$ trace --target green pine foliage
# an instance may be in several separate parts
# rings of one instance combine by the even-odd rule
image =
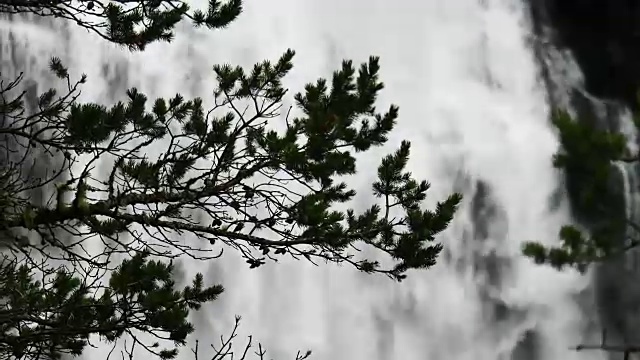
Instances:
[[[19,14],[24,13],[33,14],[43,17],[51,17],[67,19],[79,26],[113,43],[124,46],[133,51],[144,50],[147,45],[156,41],[163,41],[170,42],[175,36],[174,28],[180,21],[187,20],[197,27],[206,27],[210,29],[223,29],[239,16],[243,8],[243,0],[230,0],[225,2],[218,0],[209,0],[206,12],[200,9],[192,10],[186,1],[177,0],[132,0],[120,1],[98,0],[12,0],[0,2],[0,13],[9,14]]]
[[[36,280],[31,267],[25,264],[19,266],[14,259],[4,258],[0,266],[0,297],[4,300],[3,309],[0,313],[0,325],[2,329],[0,339],[0,354],[12,356],[17,359],[41,358],[60,359],[62,354],[80,355],[89,342],[90,335],[97,335],[105,341],[113,342],[124,334],[142,328],[153,334],[160,332],[178,345],[185,345],[186,336],[195,330],[187,320],[189,310],[199,308],[202,303],[214,300],[223,290],[221,286],[204,287],[202,274],[198,274],[191,285],[179,290],[172,278],[173,265],[147,259],[149,254],[139,253],[121,263],[104,286],[87,282],[62,267],[44,276],[44,280]],[[162,358],[173,358],[177,353],[177,348],[159,349],[159,345],[149,345],[153,352]]]
[[[271,259],[270,250],[279,255],[289,254],[351,264],[363,271],[384,273],[398,280],[404,279],[406,270],[432,266],[441,248],[434,237],[448,226],[461,199],[458,193],[439,203],[434,211],[421,209],[430,184],[414,179],[406,169],[411,144],[405,141],[397,151],[383,158],[378,169],[378,178],[371,190],[376,197],[384,200],[384,206],[376,204],[363,212],[334,210],[335,205],[349,202],[356,194],[339,176],[356,174],[356,153],[384,144],[397,119],[399,109],[392,105],[385,114],[375,112],[374,102],[383,85],[378,79],[378,58],[372,57],[356,71],[348,60],[334,73],[330,89],[323,78],[306,86],[305,92],[294,95],[303,117],[280,120],[277,116],[285,92],[280,81],[292,67],[293,51],[287,51],[276,63],[262,62],[247,73],[240,67],[214,66],[220,86],[215,95],[228,111],[217,116],[204,110],[202,99],[185,100],[180,94],[170,99],[157,99],[148,110],[146,96],[133,88],[127,92],[128,100],[109,107],[96,104],[79,104],[64,97],[50,101],[37,120],[38,125],[54,131],[37,133],[26,140],[51,153],[64,152],[69,164],[75,163],[80,155],[88,155],[90,159],[79,174],[69,169],[71,178],[57,185],[58,196],[52,204],[40,205],[22,201],[11,205],[18,212],[0,221],[0,229],[27,228],[38,232],[46,242],[50,237],[38,230],[54,227],[73,233],[70,229],[87,228],[90,234],[111,240],[130,250],[118,237],[133,224],[191,233],[211,243],[218,241],[241,251],[251,266],[256,267]],[[395,266],[384,270],[377,261],[357,260],[347,250],[359,243],[370,245],[395,258]],[[116,158],[107,180],[96,180],[95,162],[106,154]],[[148,147],[159,142],[166,143],[168,147],[157,160],[146,157]],[[207,215],[208,223],[197,223],[186,213],[195,209]],[[251,115],[234,105],[248,99],[255,105]],[[53,59],[51,66],[61,77],[68,78],[67,71],[59,71],[60,61]],[[266,125],[284,121],[284,131],[277,132]],[[15,120],[19,122],[34,122],[17,110]],[[171,241],[164,236],[147,235],[169,246]],[[289,190],[293,185],[306,187],[306,194]],[[102,194],[102,200],[89,200],[87,193]],[[259,249],[265,256],[255,257],[248,247]],[[391,211],[397,209],[405,214],[400,217],[391,217]],[[6,134],[20,135],[13,127],[3,130]],[[66,204],[64,193],[70,193],[73,200]],[[257,208],[266,209],[266,214],[254,213]],[[140,235],[129,234],[143,242]]]
[[[172,358],[194,328],[188,321],[189,311],[215,299],[223,291],[221,286],[205,287],[201,274],[187,287],[179,290],[173,279],[170,259],[183,255],[205,262],[221,255],[213,250],[236,250],[252,269],[286,257],[350,265],[363,272],[383,274],[400,282],[411,269],[425,269],[435,264],[442,247],[436,237],[449,226],[462,197],[455,193],[426,210],[424,204],[430,184],[415,177],[406,169],[412,146],[406,141],[380,161],[375,182],[365,192],[374,196],[367,210],[351,207],[356,191],[347,185],[345,176],[358,174],[356,155],[385,144],[399,117],[398,106],[379,113],[374,104],[384,84],[379,80],[379,58],[373,57],[358,67],[346,60],[330,79],[319,79],[294,96],[296,110],[281,111],[287,92],[281,82],[293,66],[294,51],[288,50],[276,62],[263,61],[249,69],[228,65],[213,66],[217,79],[214,108],[205,108],[203,98],[186,99],[180,95],[152,100],[135,88],[128,90],[126,100],[109,106],[75,101],[86,77],[74,81],[58,58],[51,61],[51,69],[67,86],[62,90],[49,90],[39,96],[37,112],[27,114],[21,93],[10,97],[19,82],[1,91],[6,99],[1,110],[10,125],[0,129],[0,134],[26,156],[3,165],[0,177],[0,232],[15,260],[0,266],[5,276],[0,282],[11,301],[0,308],[0,318],[8,314],[10,329],[0,336],[0,354],[33,359],[42,354],[55,358],[65,353],[78,354],[87,346],[88,335],[99,335],[103,340],[114,341],[124,335],[150,334],[175,342],[174,349],[146,344],[146,349],[164,358]],[[47,202],[35,202],[29,191],[48,189],[55,183],[55,194]],[[67,266],[42,281],[37,274],[51,273],[54,259],[64,259]],[[23,169],[34,160],[43,176],[26,178]],[[104,252],[97,258],[84,251],[88,244],[104,244]],[[379,257],[366,259],[358,252],[363,246],[377,248]],[[134,256],[115,267],[109,260],[124,253]],[[100,281],[108,270],[114,270],[108,282]],[[160,143],[163,150],[158,156],[150,156]]]
[[[554,166],[564,170],[567,189],[578,220],[585,224],[586,229],[573,225],[563,226],[559,232],[560,246],[546,247],[536,242],[524,243],[523,252],[537,263],[547,263],[559,269],[570,265],[583,273],[592,262],[605,261],[638,245],[639,239],[631,238],[626,230],[629,226],[638,229],[637,224],[624,213],[624,203],[615,178],[616,172],[616,163],[632,163],[638,161],[638,154],[631,154],[627,146],[628,139],[622,134],[600,129],[590,122],[573,119],[566,111],[557,111],[551,120],[559,133],[561,149],[553,158]],[[636,127],[640,124],[637,120]]]
[[[148,111],[146,96],[135,89],[128,90],[128,101],[111,106],[70,103],[63,106],[38,123],[59,132],[28,139],[48,150],[72,152],[68,157],[90,154],[95,160],[107,153],[117,158],[107,182],[92,181],[91,191],[105,194],[104,200],[88,201],[86,193],[94,174],[90,166],[58,187],[58,192],[74,192],[72,204],[56,203],[56,207],[27,204],[30,214],[27,221],[24,210],[4,220],[2,228],[28,227],[34,229],[69,223],[88,227],[93,234],[114,239],[132,223],[179,231],[187,231],[211,242],[219,240],[242,251],[239,242],[267,253],[270,248],[280,254],[293,253],[339,262],[346,261],[367,272],[381,272],[400,280],[408,269],[426,268],[433,265],[441,246],[432,242],[451,220],[461,197],[455,194],[439,204],[434,212],[420,208],[430,184],[425,181],[418,182],[405,170],[411,145],[404,141],[399,150],[382,159],[372,191],[376,197],[384,199],[385,206],[374,205],[364,212],[332,210],[333,205],[350,201],[357,192],[338,180],[339,176],[356,174],[355,152],[362,152],[385,143],[398,115],[398,107],[392,106],[385,114],[377,113],[373,104],[383,85],[378,79],[378,59],[373,57],[356,72],[350,61],[345,61],[340,70],[334,73],[330,89],[324,79],[308,85],[304,94],[298,93],[294,98],[305,116],[286,120],[285,129],[279,133],[266,125],[276,121],[277,112],[285,92],[280,81],[292,67],[293,51],[288,51],[273,65],[266,61],[256,65],[250,73],[228,66],[214,67],[220,86],[216,94],[230,109],[237,109],[233,104],[248,99],[256,104],[253,115],[233,110],[216,117],[204,111],[202,99],[185,100],[179,95],[167,100],[158,98]],[[376,261],[352,259],[346,250],[359,242],[372,245],[397,260],[392,269],[382,269]],[[274,179],[276,173],[288,174],[279,182],[303,184],[309,190],[307,194],[287,194],[256,182],[257,176]],[[188,220],[184,210],[196,207],[210,217],[211,224],[198,224]],[[144,158],[145,148],[157,142],[167,142],[167,149],[159,159]],[[146,208],[144,214],[128,211],[126,207],[163,204],[161,209]],[[264,263],[265,257],[257,258],[247,252],[247,260],[253,267]],[[251,215],[249,210],[260,207],[271,210],[267,215]],[[405,215],[392,219],[389,214],[395,207],[403,210]],[[195,164],[203,160],[210,162],[206,171]],[[268,230],[271,236],[253,235],[257,230]],[[235,210],[237,216],[231,218],[225,207]],[[138,139],[137,146],[126,147]]]

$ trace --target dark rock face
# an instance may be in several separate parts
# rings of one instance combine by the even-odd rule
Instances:
[[[585,76],[587,91],[597,97],[617,99],[636,107],[636,93],[640,87],[640,1],[634,0],[529,0],[535,12],[548,17],[549,25],[556,30],[557,41],[571,49]]]

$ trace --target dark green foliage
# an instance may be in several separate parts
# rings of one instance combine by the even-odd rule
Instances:
[[[569,188],[573,199],[578,207],[590,214],[597,214],[604,207],[608,207],[607,200],[611,192],[609,188],[612,170],[612,161],[624,160],[627,156],[627,139],[621,134],[600,130],[581,122],[576,121],[570,117],[568,113],[560,111],[556,113],[552,120],[559,132],[562,151],[554,156],[553,162],[554,166],[566,170],[568,178],[572,180]]]
[[[147,45],[156,41],[171,41],[174,36],[174,28],[181,20],[190,20],[195,27],[205,26],[210,29],[220,29],[225,27],[238,17],[242,11],[242,0],[231,0],[224,2],[220,0],[210,0],[206,11],[199,10],[191,11],[190,6],[186,2],[179,0],[129,0],[123,1],[83,0],[61,0],[57,1],[41,0],[5,0],[0,2],[0,13],[31,13],[36,15],[67,19],[109,41],[121,45],[125,46],[131,50],[143,50]]]
[[[625,237],[627,228],[635,225],[632,219],[625,218],[623,194],[615,187],[616,166],[614,162],[634,162],[638,160],[637,154],[630,154],[627,145],[628,139],[622,134],[598,129],[585,121],[576,121],[566,112],[560,111],[555,113],[552,119],[553,125],[558,129],[562,150],[554,156],[553,163],[555,167],[565,170],[566,184],[572,204],[578,211],[578,219],[589,227],[586,231],[571,225],[564,226],[559,233],[561,242],[560,247],[546,247],[534,242],[525,243],[523,249],[524,253],[538,263],[547,263],[557,268],[572,266],[583,272],[590,263],[607,259],[614,255],[619,254],[636,245],[639,240]]]
[[[170,100],[157,99],[150,113],[146,108],[147,98],[135,89],[128,90],[128,102],[110,106],[70,103],[45,120],[49,128],[58,129],[54,137],[45,135],[29,139],[49,150],[69,149],[71,161],[79,154],[92,155],[95,159],[107,153],[117,157],[106,183],[92,180],[92,162],[58,189],[76,193],[71,205],[60,203],[53,207],[30,204],[29,227],[36,229],[54,227],[63,229],[70,224],[86,226],[90,234],[99,235],[120,243],[119,234],[131,224],[161,228],[167,231],[187,231],[211,242],[218,240],[241,251],[254,268],[272,257],[266,249],[272,247],[289,254],[340,262],[346,261],[367,272],[381,272],[400,280],[407,270],[429,267],[434,264],[442,245],[432,245],[436,235],[447,227],[461,199],[457,193],[438,205],[435,211],[421,210],[429,186],[426,181],[417,181],[405,170],[411,145],[404,141],[398,151],[382,160],[372,192],[384,201],[361,213],[334,210],[334,204],[349,202],[355,194],[338,176],[356,174],[356,161],[352,154],[385,143],[398,115],[395,105],[383,114],[376,113],[373,104],[383,85],[378,79],[378,59],[373,57],[356,72],[351,62],[344,62],[341,69],[334,73],[330,89],[322,78],[294,97],[304,116],[285,120],[281,132],[269,128],[285,92],[280,81],[292,67],[293,51],[288,51],[275,64],[260,62],[248,75],[243,69],[226,66],[214,66],[220,85],[216,95],[229,111],[218,116],[205,112],[201,99],[185,100],[179,94]],[[347,251],[358,243],[372,245],[397,260],[392,269],[381,269],[377,261],[357,260]],[[166,143],[168,148],[156,160],[146,157],[146,147],[159,141]],[[194,222],[185,212],[196,208],[209,216],[214,227]],[[7,229],[28,226],[24,216],[18,215],[6,220],[2,226]],[[235,104],[248,99],[255,105],[253,115],[238,111]],[[87,201],[85,194],[90,182],[93,193],[104,193],[103,200]],[[398,208],[405,216],[392,217],[390,210]],[[130,212],[129,206],[145,206],[144,211]],[[159,242],[169,244],[170,240],[163,236],[153,236]],[[131,234],[147,247],[154,248],[151,243]],[[259,249],[264,256],[258,258],[249,248]],[[180,251],[189,252],[200,245],[194,244]],[[198,161],[208,162],[207,167],[195,166]],[[301,185],[302,193],[292,190]],[[163,209],[149,207],[164,204]],[[251,210],[263,209],[262,215]]]
[[[198,309],[201,303],[214,300],[223,291],[222,286],[204,287],[202,275],[198,274],[191,285],[179,290],[172,278],[172,265],[149,259],[147,254],[140,253],[125,261],[113,272],[107,287],[102,287],[87,278],[79,278],[64,268],[43,276],[44,280],[37,280],[28,265],[18,266],[15,260],[4,259],[0,266],[0,296],[4,302],[0,312],[0,353],[12,355],[16,358],[38,358],[42,356],[52,359],[58,359],[65,353],[80,355],[87,344],[90,335],[94,334],[111,343],[124,334],[143,330],[171,340],[179,345],[184,345],[186,336],[195,330],[187,319],[190,309]],[[175,348],[156,352],[173,353]]]
[[[374,195],[368,208],[360,211],[349,207],[357,191],[347,185],[345,177],[359,172],[354,155],[385,143],[399,116],[396,105],[379,114],[374,105],[383,85],[378,78],[379,62],[375,56],[358,68],[346,60],[330,80],[319,79],[294,96],[298,109],[283,115],[279,111],[286,93],[281,81],[291,69],[294,52],[290,50],[275,62],[263,61],[249,71],[228,65],[214,66],[218,81],[213,109],[205,109],[205,99],[186,99],[181,96],[151,101],[138,89],[129,89],[126,101],[111,105],[77,103],[75,99],[85,77],[75,83],[57,58],[50,65],[55,74],[69,84],[66,93],[49,91],[41,95],[39,112],[26,116],[20,96],[3,112],[12,126],[0,129],[0,135],[13,137],[28,156],[33,153],[47,154],[57,161],[37,163],[44,176],[26,181],[17,167],[3,168],[8,184],[0,192],[0,233],[15,242],[8,244],[15,253],[29,254],[24,261],[29,265],[22,286],[37,288],[32,271],[48,271],[51,267],[28,259],[64,259],[69,266],[85,271],[61,273],[74,297],[63,297],[59,305],[45,302],[29,314],[43,317],[53,309],[65,308],[65,318],[82,316],[82,323],[54,323],[66,335],[59,339],[41,333],[15,341],[54,353],[79,352],[86,344],[87,334],[98,334],[111,342],[133,331],[152,334],[159,329],[179,346],[193,329],[186,321],[188,311],[214,299],[221,287],[203,288],[201,276],[196,277],[191,288],[176,291],[170,266],[147,257],[170,258],[185,255],[197,260],[215,259],[223,248],[238,250],[251,269],[286,256],[337,263],[347,263],[366,273],[380,273],[401,281],[410,269],[423,269],[434,265],[442,246],[435,237],[448,227],[462,196],[455,193],[431,210],[423,209],[429,185],[406,170],[411,143],[404,141],[396,151],[382,158],[372,187],[364,192]],[[137,254],[113,272],[107,287],[90,279],[110,269],[109,257],[120,253]],[[55,183],[56,194],[44,204],[22,195],[29,189],[39,189]],[[105,245],[101,259],[89,256],[84,250],[87,242]],[[369,259],[357,256],[361,246],[378,248],[380,257]],[[148,350],[168,358],[177,354],[176,348],[161,352],[151,346]],[[35,245],[18,233],[27,229],[37,240]],[[97,164],[108,155],[114,161]],[[51,295],[39,290],[43,299]]]

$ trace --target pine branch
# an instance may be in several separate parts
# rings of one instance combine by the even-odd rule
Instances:
[[[610,345],[606,344],[606,332],[607,331],[603,330],[601,344],[597,345],[581,344],[572,349],[577,351],[588,350],[600,350],[608,352],[620,352],[624,354],[624,360],[629,360],[632,353],[640,353],[640,346],[636,345]]]
[[[143,50],[150,44],[157,41],[171,42],[175,35],[175,26],[184,19],[190,20],[195,27],[205,26],[210,29],[221,29],[226,27],[239,16],[243,8],[242,0],[230,0],[224,3],[220,0],[209,0],[207,11],[198,10],[192,11],[188,3],[180,0],[121,0],[113,1],[91,0],[0,0],[0,13],[11,14],[32,14],[42,17],[51,17],[72,21],[75,25],[83,28],[110,42],[124,46],[133,51]]]
[[[349,208],[357,192],[342,179],[358,172],[355,154],[385,144],[398,118],[398,108],[393,106],[379,114],[374,104],[383,85],[378,78],[378,57],[372,57],[358,69],[346,60],[330,80],[319,79],[294,96],[299,115],[279,116],[286,93],[281,81],[291,69],[294,52],[288,49],[276,62],[262,61],[249,70],[224,64],[213,67],[217,78],[212,107],[206,110],[203,99],[158,98],[148,107],[148,98],[135,88],[127,90],[127,100],[109,106],[92,103],[79,103],[67,69],[55,58],[50,68],[66,85],[66,92],[47,91],[39,96],[37,113],[27,115],[19,95],[3,109],[7,120],[0,134],[12,138],[26,155],[39,152],[64,155],[61,161],[35,161],[33,165],[52,169],[34,183],[22,173],[27,157],[12,163],[0,177],[0,234],[8,240],[7,249],[24,264],[23,276],[7,288],[21,290],[19,294],[9,293],[17,300],[0,315],[25,332],[21,339],[4,332],[8,349],[0,349],[0,355],[10,352],[33,358],[44,350],[51,358],[65,352],[77,354],[87,345],[88,334],[98,334],[113,342],[128,334],[135,346],[166,359],[177,356],[177,348],[160,350],[136,338],[131,332],[140,332],[163,338],[162,331],[179,344],[192,330],[186,319],[189,310],[213,299],[222,288],[203,289],[202,278],[197,276],[190,290],[174,291],[172,261],[184,255],[200,260],[218,258],[224,249],[235,249],[252,269],[287,256],[316,264],[320,261],[351,265],[362,272],[383,274],[400,282],[411,270],[433,267],[443,247],[436,237],[448,227],[462,199],[454,193],[428,210],[424,206],[430,183],[417,179],[406,169],[412,148],[407,140],[381,160],[370,190],[374,196],[368,209]],[[58,259],[74,269],[62,271],[68,292],[57,302],[47,297],[57,293],[28,277],[37,271],[47,272]],[[47,200],[37,203],[25,189],[45,190],[55,184],[55,193]],[[373,248],[386,259],[358,257],[361,245]],[[107,313],[104,322],[93,322],[101,308]],[[114,257],[134,258],[115,266]],[[102,291],[109,295],[103,298],[89,296]],[[17,308],[24,310],[21,317],[10,311]],[[110,271],[109,284],[100,283]],[[96,178],[97,170],[109,176]],[[39,304],[31,308],[22,302]]]
[[[0,229],[9,232],[21,228],[41,233],[62,230],[74,236],[101,238],[104,244],[115,243],[124,251],[135,251],[136,245],[123,243],[119,235],[127,232],[136,243],[148,249],[173,248],[194,257],[204,247],[197,244],[177,245],[168,234],[190,233],[212,244],[218,241],[239,251],[253,269],[268,260],[278,261],[273,255],[284,255],[351,264],[361,271],[382,273],[401,281],[409,269],[428,268],[434,264],[443,245],[432,243],[436,235],[447,227],[462,198],[457,193],[438,204],[434,211],[420,209],[430,184],[415,179],[405,170],[410,153],[410,143],[405,141],[396,152],[383,158],[378,169],[378,180],[371,185],[374,196],[385,200],[358,214],[354,210],[336,211],[333,206],[351,201],[357,192],[337,179],[356,172],[355,153],[385,143],[398,115],[397,107],[391,106],[387,113],[378,114],[373,106],[378,92],[384,88],[377,78],[378,59],[373,57],[357,72],[350,61],[345,61],[340,71],[334,72],[331,89],[323,78],[294,96],[305,117],[285,119],[286,128],[282,134],[268,129],[267,122],[277,119],[285,92],[280,81],[292,67],[293,51],[287,51],[277,62],[256,64],[250,73],[228,66],[214,66],[219,82],[215,107],[206,113],[201,99],[185,100],[179,95],[169,100],[157,99],[150,112],[145,109],[146,97],[135,88],[128,91],[129,101],[109,108],[95,104],[62,103],[54,120],[41,117],[43,124],[53,124],[63,130],[41,146],[75,147],[69,158],[72,164],[80,154],[92,155],[80,173],[57,185],[55,205],[23,204],[14,215],[0,220]],[[377,261],[354,258],[358,242],[385,252],[395,265],[385,269]],[[106,154],[116,158],[107,181],[92,178],[93,165]],[[144,155],[149,146],[160,141],[168,144],[165,151],[154,161]],[[51,66],[62,79],[68,80],[68,71],[55,60]],[[212,226],[194,220],[187,212],[199,212]],[[254,105],[252,113],[238,106],[242,102]],[[147,234],[147,240],[131,226],[137,225]],[[103,200],[88,199],[90,194],[103,194]],[[76,195],[68,205],[65,200],[74,190]],[[225,108],[231,111],[219,117],[214,115]],[[48,245],[56,242],[47,236],[42,239]],[[69,259],[77,255],[65,248]],[[157,255],[167,255],[166,250],[157,250]]]

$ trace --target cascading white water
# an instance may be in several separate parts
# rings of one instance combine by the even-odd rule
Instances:
[[[313,349],[313,359],[423,359],[488,360],[507,359],[528,332],[536,332],[535,359],[603,359],[600,353],[576,353],[568,348],[582,341],[584,318],[573,297],[588,285],[588,279],[571,272],[560,273],[531,263],[520,255],[520,243],[529,240],[555,242],[559,226],[569,221],[565,205],[551,209],[551,196],[561,186],[559,174],[551,168],[551,157],[559,145],[547,123],[548,112],[543,85],[539,81],[533,56],[525,40],[530,31],[525,19],[525,3],[520,0],[443,0],[391,2],[382,0],[350,1],[275,0],[246,2],[246,12],[229,29],[218,32],[182,28],[172,45],[157,44],[140,54],[127,54],[78,29],[73,29],[67,44],[68,55],[58,53],[51,41],[37,42],[43,33],[27,29],[20,33],[36,48],[66,58],[73,73],[85,72],[89,79],[81,100],[111,103],[124,94],[125,87],[136,86],[152,98],[180,93],[187,97],[208,97],[213,86],[212,64],[225,62],[247,66],[266,58],[275,59],[288,47],[296,49],[295,68],[285,83],[295,92],[320,76],[329,76],[344,57],[364,62],[370,54],[381,56],[382,78],[386,86],[379,103],[382,109],[392,102],[400,105],[400,121],[387,147],[362,157],[359,175],[350,181],[362,190],[355,206],[365,206],[370,196],[367,187],[374,179],[378,158],[396,148],[402,138],[413,141],[411,171],[432,183],[428,207],[454,190],[462,190],[467,198],[454,223],[442,238],[448,252],[432,270],[411,273],[408,280],[398,285],[385,278],[360,274],[348,267],[325,266],[317,268],[302,262],[283,262],[252,270],[229,251],[225,258],[207,264],[184,261],[184,269],[189,275],[201,270],[209,280],[223,283],[227,289],[222,299],[195,315],[196,335],[202,343],[216,342],[219,334],[227,332],[235,314],[244,316],[240,335],[251,334],[264,343],[273,359],[292,359],[296,349]],[[475,239],[471,200],[480,185],[489,189],[485,201],[497,209],[498,217],[489,219],[487,239]],[[502,259],[496,266],[499,280],[473,269],[491,257]],[[107,347],[86,350],[85,359],[105,358]],[[501,317],[486,304],[499,304],[507,314]],[[118,66],[117,74],[105,74],[104,66]],[[187,350],[180,358],[193,358]],[[194,0],[193,7],[205,6]]]

